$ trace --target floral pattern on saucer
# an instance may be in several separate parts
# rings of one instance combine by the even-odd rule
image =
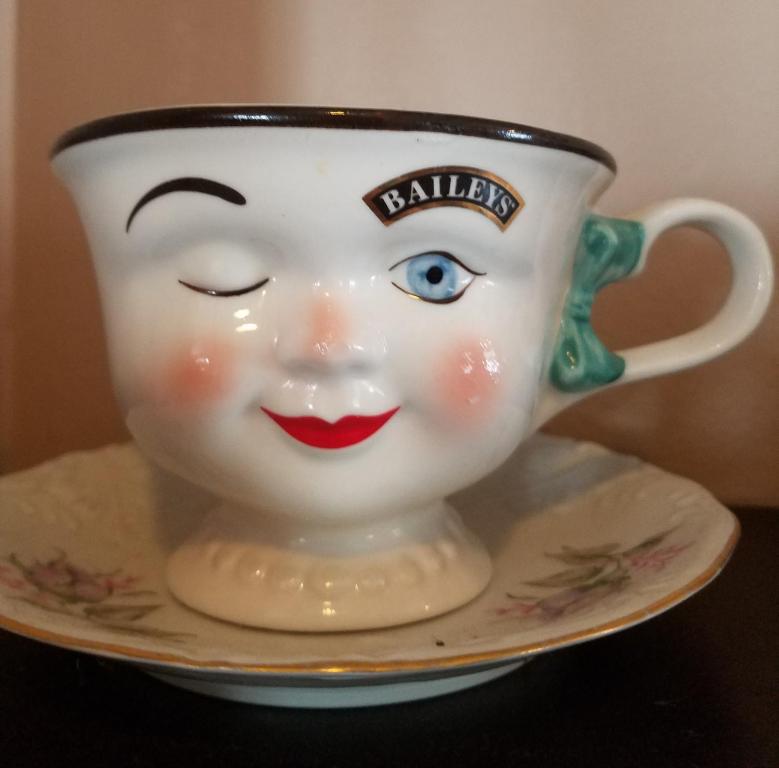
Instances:
[[[63,456],[42,466],[0,478],[0,628],[65,647],[139,663],[159,670],[178,671],[207,685],[237,676],[248,686],[314,683],[371,685],[378,676],[391,675],[395,681],[452,677],[499,664],[515,664],[536,654],[632,627],[683,601],[707,584],[724,566],[738,538],[738,523],[730,512],[694,483],[592,444],[536,435],[496,473],[449,500],[466,523],[486,544],[494,560],[493,580],[482,594],[463,608],[428,620],[378,631],[339,633],[288,633],[253,629],[212,619],[178,604],[165,587],[165,565],[168,554],[207,513],[213,501],[185,483],[150,466],[132,444]]]
[[[627,548],[617,543],[607,543],[596,547],[580,548],[563,545],[560,551],[545,556],[569,567],[536,580],[526,581],[522,585],[547,590],[544,594],[506,593],[509,602],[501,605],[491,612],[500,619],[516,619],[533,620],[548,623],[567,615],[592,608],[611,595],[627,589],[640,573],[661,571],[681,554],[692,546],[693,542],[670,544],[666,541],[675,529],[669,529],[645,539],[635,546]]]
[[[86,620],[109,631],[170,640],[182,640],[192,635],[164,631],[150,626],[136,623],[164,606],[161,602],[147,602],[159,598],[155,591],[136,589],[141,578],[124,573],[120,568],[108,573],[86,570],[73,564],[61,550],[57,556],[44,562],[36,560],[26,563],[14,553],[0,561],[0,583],[6,595],[50,612]]]

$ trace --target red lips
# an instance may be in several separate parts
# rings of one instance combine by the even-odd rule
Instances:
[[[284,416],[273,412],[264,407],[260,409],[265,413],[293,438],[309,446],[324,449],[335,449],[344,448],[362,442],[375,433],[400,409],[397,407],[384,413],[370,416],[347,415],[333,423],[312,416],[296,417]]]

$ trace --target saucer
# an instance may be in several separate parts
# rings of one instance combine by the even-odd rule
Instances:
[[[69,454],[29,470],[0,478],[0,627],[47,643],[136,664],[169,683],[222,698],[282,706],[331,707],[382,704],[433,696],[461,689],[504,675],[538,654],[620,631],[659,614],[692,595],[719,574],[740,535],[738,520],[706,491],[692,482],[593,444],[536,434],[495,474],[448,500],[485,543],[494,561],[494,576],[486,590],[466,606],[433,619],[384,630],[311,634],[259,630],[217,621],[184,607],[169,594],[164,582],[164,559],[201,519],[214,501],[195,488],[150,466],[131,444]]]

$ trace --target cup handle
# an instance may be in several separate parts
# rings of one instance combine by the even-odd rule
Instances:
[[[549,378],[537,408],[536,427],[566,407],[603,387],[640,380],[697,365],[725,353],[743,340],[757,325],[767,310],[773,285],[772,259],[766,240],[755,224],[740,212],[720,203],[701,199],[681,198],[656,204],[634,214],[627,219],[616,219],[590,214],[585,221],[574,261],[572,284],[563,309],[559,333],[552,357]],[[664,340],[612,353],[599,341],[590,324],[591,310],[596,292],[607,284],[640,274],[652,244],[661,233],[676,226],[689,226],[706,231],[719,240],[726,250],[732,267],[732,286],[724,304],[713,319],[692,331]]]

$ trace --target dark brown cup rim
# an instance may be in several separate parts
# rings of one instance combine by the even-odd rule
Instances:
[[[556,149],[579,154],[597,161],[616,173],[616,163],[611,154],[594,143],[572,136],[534,127],[495,120],[456,115],[395,110],[301,106],[229,105],[203,105],[144,110],[103,117],[78,126],[62,134],[52,148],[51,157],[71,146],[102,138],[129,133],[182,128],[269,126],[284,127],[359,129],[426,132],[472,136]]]

